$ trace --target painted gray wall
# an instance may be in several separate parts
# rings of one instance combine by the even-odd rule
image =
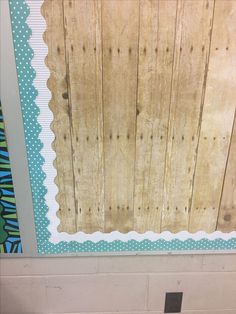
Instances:
[[[166,292],[183,292],[182,314],[236,314],[236,255],[230,255],[146,256],[94,257],[47,258],[37,258],[5,259],[1,261],[0,270],[1,291],[0,296],[0,312],[6,314],[47,314],[51,313],[78,314],[163,314],[164,305]]]

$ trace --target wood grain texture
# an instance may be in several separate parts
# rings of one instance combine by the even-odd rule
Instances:
[[[236,31],[236,1],[217,1],[215,3],[215,8],[213,29],[211,45],[209,68],[206,87],[206,91],[202,119],[201,132],[199,144],[192,203],[190,225],[189,230],[193,232],[200,230],[204,230],[208,232],[214,231],[216,227],[221,194],[232,129],[235,109],[236,89],[236,57],[236,42],[234,39]]]
[[[211,23],[213,16],[213,1],[179,1],[177,11],[176,37],[171,102],[168,133],[168,143],[166,159],[165,172],[164,197],[161,229],[175,232],[188,229],[189,213],[190,202],[192,193],[193,176],[196,156],[196,149],[198,140],[199,126],[202,104],[202,97],[210,40]]]
[[[72,155],[71,132],[71,124],[69,112],[67,74],[65,54],[64,29],[63,26],[63,2],[60,0],[56,1],[50,0],[45,0],[42,9],[43,15],[47,22],[47,29],[44,35],[44,39],[48,47],[48,54],[46,62],[51,74],[48,82],[48,86],[52,93],[52,97],[49,106],[53,113],[54,117],[52,128],[56,136],[53,145],[56,155],[55,166],[58,171],[56,179],[56,184],[58,185],[59,191],[57,198],[60,208],[57,214],[60,219],[59,231],[66,231],[69,233],[76,233],[76,222],[75,199],[74,190],[73,167]]]
[[[149,230],[157,232],[168,230],[174,232],[185,230],[193,232],[200,230],[211,232],[217,229],[227,232],[236,229],[236,203],[235,192],[236,160],[235,126],[232,134],[235,110],[236,88],[236,42],[234,38],[236,31],[236,1],[230,0],[67,0],[44,0],[42,11],[47,23],[47,28],[44,37],[49,50],[46,62],[51,73],[48,85],[52,93],[50,107],[54,115],[52,129],[55,135],[54,149],[57,156],[55,163],[57,171],[56,183],[59,189],[57,198],[60,208],[58,215],[61,222],[58,230],[73,233],[80,231],[91,233],[97,231],[109,232],[116,230],[123,232],[134,230],[142,233]]]
[[[236,168],[235,170],[236,164],[236,116],[234,119],[234,126],[232,134],[230,147],[224,182],[221,201],[219,214],[217,226],[217,230],[225,232],[236,230]]]
[[[102,40],[103,44],[103,95],[104,117],[104,140],[105,180],[105,228],[106,232],[114,230],[118,230],[122,232],[127,232],[133,229],[133,204],[134,182],[135,146],[136,114],[136,101],[138,54],[139,9],[139,2],[130,0],[118,1],[114,0],[102,1],[102,18],[103,28],[102,32],[103,36]]]
[[[161,217],[161,213],[163,205],[163,194],[164,172],[167,133],[169,113],[170,98],[173,57],[175,35],[176,1],[144,1],[140,2],[140,32],[138,82],[137,124],[136,133],[136,154],[134,208],[134,230],[141,232],[152,230],[158,232],[160,231]]]
[[[69,74],[70,112],[72,127],[72,136],[75,188],[75,194],[76,208],[78,213],[77,218],[77,230],[90,233],[104,230],[104,205],[103,162],[103,133],[102,90],[102,80],[101,27],[101,5],[100,1],[75,1],[64,1],[64,17],[67,58],[67,63]]]

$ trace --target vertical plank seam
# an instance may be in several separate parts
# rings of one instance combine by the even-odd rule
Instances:
[[[227,170],[229,158],[231,150],[232,141],[234,129],[236,125],[236,108],[235,110],[234,117],[234,121],[233,121],[231,134],[230,139],[229,146],[227,154],[227,157],[225,165],[225,169],[224,173],[222,186],[221,190],[221,194],[220,198],[219,205],[218,213],[216,223],[216,230],[217,230],[219,219],[221,209],[221,205],[223,194],[224,189],[225,181]]]
[[[137,142],[136,144],[137,136],[137,108],[138,96],[139,78],[139,59],[140,41],[140,0],[139,0],[138,5],[139,6],[138,13],[139,11],[138,18],[138,35],[137,54],[137,64],[136,69],[137,77],[136,88],[135,113],[135,122],[134,139],[135,147],[134,158],[133,185],[133,197],[132,201],[133,215],[133,228],[134,230],[135,207],[134,209],[135,199],[135,191],[136,183],[135,185],[136,179],[136,162]]]
[[[101,14],[101,0],[93,0],[94,15],[95,21],[95,40],[94,47],[97,48],[97,34],[100,34],[100,43],[101,45],[100,54],[94,53],[94,64],[96,76],[96,86],[95,91],[96,99],[102,102],[99,106],[99,111],[96,106],[97,126],[97,138],[99,133],[102,137],[102,139],[97,141],[98,165],[101,163],[102,164],[101,168],[101,172],[98,171],[97,175],[98,179],[96,192],[96,201],[95,199],[96,206],[94,206],[98,209],[101,207],[103,219],[102,220],[102,231],[104,231],[104,222],[105,224],[104,215],[104,144],[102,132],[103,132],[103,102],[100,97],[102,97],[102,63],[101,66],[101,77],[99,74],[99,78],[101,78],[101,82],[98,82],[98,75],[97,71],[99,62],[102,62],[102,33],[101,29],[102,25]],[[99,98],[98,88],[101,93]],[[101,179],[103,173],[103,179]],[[100,84],[98,84],[101,83],[101,87]],[[99,218],[96,219],[99,220]],[[99,215],[100,218],[100,214]]]
[[[103,138],[103,190],[103,210],[104,214],[103,231],[105,231],[106,227],[106,212],[105,203],[106,205],[105,198],[106,193],[105,188],[106,188],[105,179],[105,148],[105,136],[104,117],[104,73],[103,68],[104,64],[103,47],[103,1],[101,0],[101,13],[100,11],[101,17],[101,54],[102,58],[101,62],[102,62],[101,66],[102,76],[102,83],[101,81],[102,89],[102,114]]]
[[[176,5],[175,24],[174,44],[173,50],[172,63],[172,68],[171,73],[172,73],[171,77],[170,90],[169,109],[168,114],[168,124],[166,140],[165,153],[164,171],[163,186],[163,193],[162,208],[160,218],[160,231],[162,231],[162,224],[163,212],[165,204],[165,191],[166,173],[167,154],[168,144],[169,131],[170,123],[170,115],[172,98],[173,82],[174,63],[175,56],[176,40],[177,19],[177,14],[178,10],[179,0],[177,0]]]
[[[148,181],[147,190],[150,191],[151,179],[151,169],[153,157],[153,151],[154,141],[151,141],[150,154],[149,164],[148,171]],[[157,19],[157,26],[156,24],[157,33],[156,42],[158,47],[159,39],[159,0],[158,1],[157,6],[158,10]],[[156,82],[157,71],[157,67],[158,61],[157,63],[158,57],[158,50],[157,53],[155,60],[155,80]],[[153,75],[152,74],[151,89],[151,102],[153,99],[153,80],[154,82]],[[152,122],[151,135],[153,135],[154,121]],[[148,197],[147,204],[148,208],[150,204],[150,197]],[[142,208],[144,208],[143,203],[143,198],[142,201]],[[156,203],[154,206],[155,207],[156,207]],[[153,206],[153,204],[151,205]]]
[[[62,0],[62,9],[63,21],[64,35],[65,53],[66,73],[66,81],[68,93],[68,104],[69,112],[70,130],[69,128],[70,134],[71,147],[72,155],[72,166],[73,172],[72,170],[73,186],[74,197],[75,215],[75,228],[77,232],[77,216],[76,197],[75,185],[74,162],[74,152],[72,136],[73,131],[72,116],[72,111],[71,92],[70,76],[69,57],[67,51],[66,34],[65,19],[64,0]]]
[[[201,102],[200,112],[199,119],[197,135],[198,135],[197,144],[195,155],[195,162],[193,175],[192,188],[191,196],[189,204],[189,210],[188,225],[188,229],[189,229],[191,218],[193,200],[194,190],[195,177],[197,165],[198,157],[198,152],[201,134],[202,120],[203,112],[205,101],[205,95],[207,82],[209,65],[211,52],[212,51],[211,47],[212,43],[212,36],[214,24],[215,3],[215,0],[213,1],[212,20],[210,33],[210,37],[208,51],[208,55],[206,59],[205,68],[204,78],[202,91]]]
[[[154,141],[151,141],[150,154],[148,172],[148,179],[147,190],[150,191],[151,181],[151,169],[153,158],[153,153]],[[157,51],[155,61],[155,70],[154,72],[155,78],[153,78],[153,74],[151,77],[152,77],[151,84],[151,92],[150,90],[151,96],[151,102],[153,99],[153,83],[154,79],[155,81],[156,84],[157,73],[157,69],[158,59],[159,49],[157,49]],[[158,47],[159,41],[159,24],[160,0],[158,0],[157,4],[157,8],[158,10],[156,28],[157,32],[156,43],[156,47]],[[145,206],[145,201],[147,201],[147,205],[149,208],[151,201],[152,206],[151,210],[152,208],[153,210],[155,206],[156,207],[157,204],[156,203],[153,207],[153,201],[152,203],[149,196],[151,193],[150,194],[148,193],[148,199],[144,201],[142,196],[142,207],[144,210]],[[154,121],[152,121],[151,135],[153,135],[154,123]],[[159,221],[159,232],[160,230],[160,219]],[[143,195],[145,186],[143,188]],[[152,9],[153,7],[153,2],[152,4]],[[145,227],[146,229],[146,224]]]

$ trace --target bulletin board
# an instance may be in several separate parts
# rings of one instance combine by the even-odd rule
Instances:
[[[211,251],[236,249],[236,131],[235,120],[236,46],[235,33],[236,5],[235,1],[141,1],[135,1],[20,0],[10,0],[12,28],[31,185],[38,247],[39,253],[46,254],[89,252],[118,252]]]

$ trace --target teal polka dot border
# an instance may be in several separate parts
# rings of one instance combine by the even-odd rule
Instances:
[[[40,153],[42,146],[39,136],[41,128],[37,120],[39,113],[39,109],[35,103],[37,92],[32,84],[35,77],[35,72],[31,65],[31,61],[33,56],[33,52],[28,43],[31,34],[31,30],[26,23],[26,19],[30,12],[25,0],[9,0],[11,16],[12,30],[14,45],[21,104],[25,133],[25,137],[29,168],[32,191],[37,240],[39,253],[44,254],[77,253],[75,252],[113,252],[174,251],[183,251],[204,250],[202,251],[232,250],[236,250],[236,239],[224,240],[221,239],[213,240],[204,239],[197,241],[190,239],[184,241],[176,240],[168,241],[161,239],[156,241],[144,240],[140,242],[133,240],[127,242],[117,241],[110,242],[102,241],[95,243],[88,241],[82,244],[72,241],[68,243],[64,242],[57,244],[53,244],[49,242],[49,232],[47,229],[49,222],[46,216],[48,209],[45,202],[45,198],[46,190],[43,183],[45,176],[42,167],[44,161]]]

